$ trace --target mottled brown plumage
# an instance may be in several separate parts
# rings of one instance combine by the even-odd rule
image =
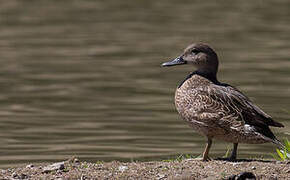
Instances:
[[[187,47],[182,55],[172,61],[162,64],[162,66],[169,66],[185,64],[192,64],[198,69],[189,75],[178,87],[175,94],[175,101],[176,109],[184,120],[197,132],[207,137],[208,141],[206,148],[203,154],[203,160],[209,160],[208,154],[213,138],[220,139],[234,144],[234,148],[230,159],[232,160],[236,159],[237,149],[238,143],[248,143],[252,144],[270,142],[280,145],[280,142],[270,130],[269,126],[280,127],[284,126],[280,123],[275,121],[268,115],[250,101],[250,99],[234,87],[224,83],[220,83],[217,79],[216,76],[218,69],[218,58],[214,50],[205,44],[199,43],[197,44],[193,44]]]

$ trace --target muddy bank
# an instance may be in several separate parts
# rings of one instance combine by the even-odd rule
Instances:
[[[203,162],[191,159],[181,160],[183,161],[173,160],[150,162],[137,162],[125,163],[116,161],[110,162],[94,162],[96,163],[81,162],[75,158],[62,162],[51,164],[36,165],[30,164],[22,167],[5,169],[0,169],[0,179],[226,179],[233,178],[233,175],[240,176],[249,176],[253,175],[258,179],[290,179],[290,162],[283,162],[260,160],[243,160],[236,162],[229,162],[221,160],[215,160],[208,162]],[[252,172],[248,175],[244,172]]]

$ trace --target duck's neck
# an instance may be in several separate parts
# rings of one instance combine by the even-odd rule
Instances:
[[[191,73],[179,84],[178,88],[180,88],[183,84],[183,83],[194,75],[198,75],[203,77],[207,79],[215,84],[222,84],[217,80],[216,75],[216,73],[209,73],[205,71],[202,71],[199,70],[195,71]]]
[[[219,81],[218,81],[216,76],[217,72],[218,71],[208,71],[203,69],[199,69],[194,72],[194,73],[199,75],[211,81],[216,84],[219,84]]]

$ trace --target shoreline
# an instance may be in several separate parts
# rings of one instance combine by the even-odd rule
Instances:
[[[241,175],[246,172],[252,173],[258,179],[290,179],[290,161],[283,162],[271,160],[251,160],[249,159],[239,160],[235,162],[230,162],[223,160],[215,160],[204,162],[192,159],[155,161],[145,162],[119,162],[121,161],[103,162],[99,161],[94,163],[81,162],[76,158],[68,159],[70,160],[50,164],[46,163],[39,165],[30,164],[16,168],[0,169],[0,179],[227,179]]]

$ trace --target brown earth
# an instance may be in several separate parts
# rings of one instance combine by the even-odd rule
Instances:
[[[251,172],[255,175],[257,179],[290,179],[290,161],[286,162],[259,160],[240,160],[236,162],[230,162],[222,160],[215,160],[207,162],[198,161],[193,159],[177,160],[146,162],[135,162],[127,163],[115,161],[111,162],[95,162],[97,163],[80,162],[75,158],[70,159],[70,160],[53,164],[33,165],[31,164],[23,167],[4,169],[0,170],[0,179],[79,179],[156,179],[205,179],[209,180],[216,179],[229,179],[230,176],[235,175],[241,175],[245,172]]]

